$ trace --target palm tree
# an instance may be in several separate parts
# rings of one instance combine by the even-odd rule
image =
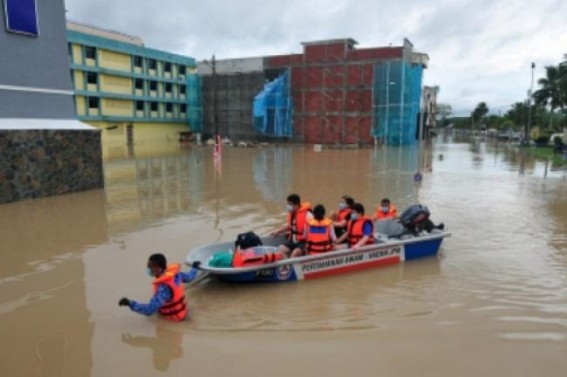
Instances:
[[[535,91],[533,95],[536,103],[545,106],[549,106],[552,113],[558,108],[563,112],[567,104],[567,65],[561,64],[557,66],[546,66],[546,77],[538,80],[538,83],[542,88],[536,91]]]

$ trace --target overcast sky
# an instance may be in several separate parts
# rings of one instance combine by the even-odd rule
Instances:
[[[300,42],[305,41],[351,37],[359,42],[358,48],[394,45],[401,45],[404,37],[408,38],[419,52],[427,53],[430,58],[429,68],[424,72],[424,85],[440,85],[439,102],[451,104],[456,115],[469,114],[479,101],[485,101],[492,113],[505,112],[512,103],[524,100],[531,81],[531,61],[536,62],[535,81],[544,75],[544,65],[557,65],[567,53],[567,0],[439,0],[430,2],[415,0],[291,0],[283,1],[261,0],[204,1],[184,0],[65,0],[69,19],[119,31],[141,37],[146,46],[190,56],[200,60],[208,58],[214,53],[218,59],[292,53],[302,52]]]

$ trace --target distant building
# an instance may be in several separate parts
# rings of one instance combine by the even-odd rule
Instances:
[[[224,137],[239,140],[261,139],[265,136],[254,129],[252,119],[252,106],[256,95],[261,92],[267,79],[264,69],[264,57],[232,59],[214,61],[216,73],[213,77],[212,60],[198,62],[198,72],[202,77],[203,131],[205,137],[211,137],[217,130]],[[216,94],[216,107],[215,104],[215,92]]]
[[[207,76],[203,80],[204,133],[213,134],[217,126],[222,136],[235,137],[271,137],[286,138],[297,142],[331,144],[363,143],[368,144],[378,140],[387,144],[409,144],[416,140],[418,134],[422,73],[428,62],[428,56],[415,52],[412,43],[405,39],[402,46],[356,49],[357,42],[352,39],[337,39],[303,43],[303,53],[259,58],[223,60],[216,62],[216,80],[212,78],[211,61],[199,65],[199,73]]]
[[[437,124],[436,118],[438,113],[437,102],[437,96],[439,92],[439,86],[423,86],[421,115],[422,114],[421,120],[422,124],[422,133],[423,137],[428,137],[431,130],[435,128]]]
[[[177,141],[181,132],[192,132],[199,131],[201,126],[200,83],[196,74],[196,66],[193,58],[165,52],[145,47],[141,39],[113,31],[67,21],[67,34],[71,64],[71,73],[75,94],[75,107],[78,118],[102,130],[103,144],[134,144],[139,141]]]

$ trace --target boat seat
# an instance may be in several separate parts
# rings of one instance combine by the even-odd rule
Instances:
[[[375,222],[375,227],[376,239],[381,240],[387,240],[391,236],[399,235],[404,231],[404,227],[398,220],[394,219],[385,219],[383,220],[379,220]]]

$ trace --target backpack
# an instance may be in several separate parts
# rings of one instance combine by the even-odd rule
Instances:
[[[251,232],[242,233],[238,234],[237,238],[235,242],[235,250],[238,249],[244,250],[252,247],[261,246],[262,244],[260,237],[253,232],[249,231]]]

